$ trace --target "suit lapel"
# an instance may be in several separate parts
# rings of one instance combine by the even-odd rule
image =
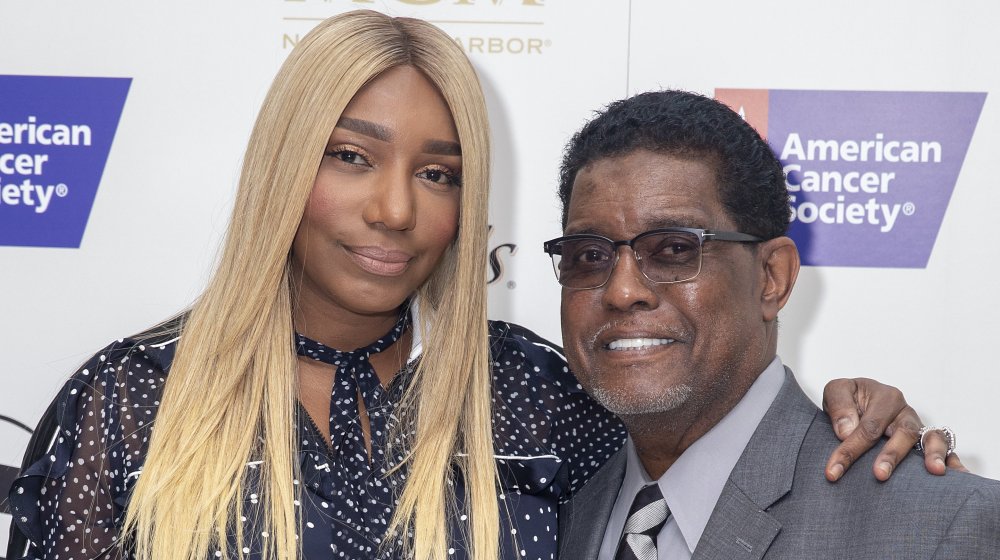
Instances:
[[[819,410],[800,389],[790,370],[786,367],[786,377],[782,388],[758,427],[737,464],[734,468],[691,560],[756,560],[762,558],[781,529],[781,524],[765,511],[791,490],[799,451],[807,431]]]
[[[599,553],[608,522],[625,474],[626,460],[626,453],[624,448],[618,452],[567,502],[560,506],[558,520],[559,558],[579,560],[596,559]]]

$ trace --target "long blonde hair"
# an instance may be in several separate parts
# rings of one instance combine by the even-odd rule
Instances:
[[[462,147],[463,181],[458,235],[437,268],[418,293],[422,309],[423,357],[399,410],[408,415],[414,434],[407,462],[408,477],[391,528],[403,536],[406,553],[422,560],[447,557],[448,519],[455,509],[455,495],[448,479],[456,464],[464,476],[470,515],[465,529],[473,558],[496,559],[499,542],[499,521],[491,425],[491,379],[487,337],[485,280],[489,159],[489,133],[483,94],[471,64],[452,38],[426,22],[359,11],[329,18],[301,39],[280,69],[265,100],[249,140],[231,222],[216,273],[182,325],[182,338],[164,390],[143,470],[128,505],[124,531],[140,559],[202,560],[216,547],[223,558],[243,556],[242,547],[253,535],[244,535],[240,518],[244,496],[250,486],[260,484],[259,526],[271,536],[261,540],[265,558],[297,558],[298,461],[294,430],[297,390],[288,255],[329,136],[348,103],[362,86],[389,68],[407,64],[420,70],[438,89],[450,108]],[[253,482],[248,477],[247,462],[263,461]],[[226,548],[235,536],[236,551]]]

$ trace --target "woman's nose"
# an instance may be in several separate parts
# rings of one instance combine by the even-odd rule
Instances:
[[[387,229],[401,231],[413,229],[416,222],[416,207],[411,174],[387,172],[377,184],[365,209],[364,216],[367,223],[375,225],[381,225]]]

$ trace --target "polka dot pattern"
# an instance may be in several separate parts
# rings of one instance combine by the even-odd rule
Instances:
[[[128,497],[141,472],[154,419],[177,341],[152,338],[118,340],[86,363],[67,383],[59,396],[59,432],[48,454],[27,468],[11,489],[10,500],[14,520],[33,542],[27,558],[91,560],[107,549],[111,558],[131,558],[130,552],[116,545]],[[490,322],[490,343],[492,360],[494,449],[500,478],[501,558],[537,560],[556,558],[558,503],[584,484],[624,442],[625,430],[612,415],[587,397],[568,370],[558,348],[522,327],[501,322]],[[302,519],[299,534],[304,558],[401,558],[397,536],[384,543],[386,527],[395,510],[396,499],[407,479],[406,468],[391,470],[401,459],[403,444],[389,441],[395,419],[394,406],[412,378],[413,367],[406,367],[387,388],[370,384],[355,360],[351,392],[335,386],[331,399],[331,440],[326,442],[300,406],[296,428],[299,439],[300,499],[295,502]],[[258,558],[261,541],[269,537],[253,525],[261,491],[253,479],[260,463],[252,462],[247,465],[250,482],[242,516],[247,558]],[[458,498],[453,514],[448,558],[469,558],[460,528],[468,518],[464,505],[465,487],[459,470],[452,476]],[[372,419],[372,458],[356,438],[358,388]],[[318,358],[317,347],[300,350],[306,356]],[[326,357],[333,356],[336,351],[324,349]]]

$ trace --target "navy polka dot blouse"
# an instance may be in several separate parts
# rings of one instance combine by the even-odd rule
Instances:
[[[32,542],[27,558],[55,560],[132,557],[116,543],[130,492],[141,473],[150,434],[177,339],[118,340],[87,362],[67,383],[58,398],[59,432],[47,455],[28,467],[10,490],[13,519]],[[587,397],[568,370],[558,348],[522,327],[501,322],[490,322],[490,344],[493,363],[493,429],[495,454],[500,477],[501,557],[505,559],[556,559],[557,505],[579,487],[624,443],[625,430],[615,417]],[[373,399],[367,409],[385,419],[385,427],[373,420],[372,457],[359,457],[346,432],[334,433],[328,443],[300,406],[297,425],[301,479],[293,482],[301,488],[299,537],[304,558],[399,558],[398,539],[382,542],[406,475],[405,469],[388,472],[399,461],[400,447],[389,443],[394,405],[411,377],[412,367],[407,367],[383,392],[364,397]],[[245,499],[244,552],[250,559],[258,556],[260,540],[268,536],[255,527],[253,511],[260,498],[252,485]],[[454,479],[460,503],[452,533],[458,536],[458,522],[466,518],[461,505],[465,487],[457,470]],[[448,552],[454,558],[469,557],[459,535]],[[337,407],[352,406],[340,400]],[[246,468],[259,468],[253,461]]]

